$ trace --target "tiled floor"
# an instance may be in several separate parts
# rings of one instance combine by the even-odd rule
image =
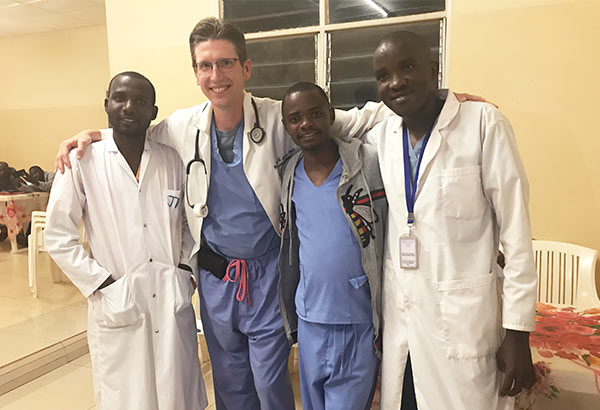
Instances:
[[[64,340],[86,329],[87,303],[79,291],[69,282],[54,283],[50,273],[50,259],[46,253],[40,253],[38,263],[38,284],[39,294],[37,299],[32,297],[28,285],[28,269],[27,252],[11,254],[9,241],[2,241],[0,245],[0,338],[2,345],[0,352],[0,367],[17,359],[49,345]]]
[[[95,408],[93,392],[91,364],[89,360],[89,354],[36,379],[27,384],[0,396],[0,409],[9,410],[39,409],[86,410]]]
[[[54,410],[82,410],[95,409],[93,393],[91,363],[88,354],[78,359],[4,395],[0,396],[0,409],[7,410],[39,409]],[[209,362],[205,362],[202,369],[207,391],[209,403],[207,410],[215,410],[212,382],[212,370]],[[292,373],[292,380],[296,402],[296,409],[301,410],[298,375],[297,373]]]

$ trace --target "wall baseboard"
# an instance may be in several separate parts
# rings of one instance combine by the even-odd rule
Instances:
[[[0,367],[0,396],[33,380],[73,361],[89,352],[87,340],[87,332],[85,331],[54,344]]]

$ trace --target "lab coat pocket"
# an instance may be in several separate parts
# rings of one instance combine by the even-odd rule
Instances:
[[[473,359],[495,354],[499,346],[501,326],[499,318],[499,303],[497,289],[497,278],[495,273],[489,273],[465,279],[438,282],[437,287],[440,304],[441,317],[447,357],[459,359]]]
[[[481,166],[469,166],[469,167],[446,169],[441,172],[442,198],[442,207],[444,216],[448,218],[463,219],[472,219],[482,215],[485,210],[485,199],[483,193],[481,178]]]
[[[94,318],[99,326],[109,328],[119,328],[129,326],[138,322],[142,317],[140,311],[136,305],[126,276],[123,276],[110,285],[104,288],[99,290],[90,296],[93,308]]]
[[[175,267],[174,284],[173,282],[175,299],[174,312],[176,314],[192,306],[191,298],[195,290],[192,284],[191,279],[192,273],[186,270]]]

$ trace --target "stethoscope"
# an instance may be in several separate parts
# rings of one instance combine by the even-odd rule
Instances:
[[[260,125],[258,111],[257,106],[254,99],[252,97],[251,100],[255,116],[255,120],[254,125],[249,134],[250,139],[256,144],[259,144],[264,138],[266,134],[264,130]]]
[[[200,156],[199,149],[199,142],[200,130],[198,128],[195,139],[195,146],[194,158],[187,163],[186,168],[186,180],[185,185],[186,201],[188,206],[193,209],[194,216],[198,218],[205,218],[208,214],[207,200],[208,190],[208,175],[205,162]],[[253,143],[258,144],[262,142],[266,134],[260,123],[257,106],[253,98],[251,100],[255,116],[255,121],[253,127],[249,133],[249,138]],[[190,192],[190,174],[196,174],[191,177],[200,192],[196,196],[199,198],[194,197],[192,201],[189,199],[193,196]],[[202,165],[204,177],[202,178],[197,174],[201,173],[195,170]]]

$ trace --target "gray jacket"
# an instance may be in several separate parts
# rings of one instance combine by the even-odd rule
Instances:
[[[380,335],[382,311],[381,304],[381,278],[385,231],[387,216],[387,202],[378,164],[376,148],[355,139],[344,141],[336,139],[343,167],[343,171],[337,191],[338,202],[361,248],[362,265],[369,282],[373,315],[374,337],[374,344],[377,354],[381,354]],[[298,151],[290,154],[279,163],[282,179],[282,186],[280,210],[281,249],[279,260],[280,277],[278,288],[280,309],[289,342],[293,344],[297,339],[297,329],[298,319],[295,303],[295,293],[300,280],[299,257],[299,238],[295,221],[296,215],[292,197],[294,174],[297,165],[302,157],[302,152]]]

